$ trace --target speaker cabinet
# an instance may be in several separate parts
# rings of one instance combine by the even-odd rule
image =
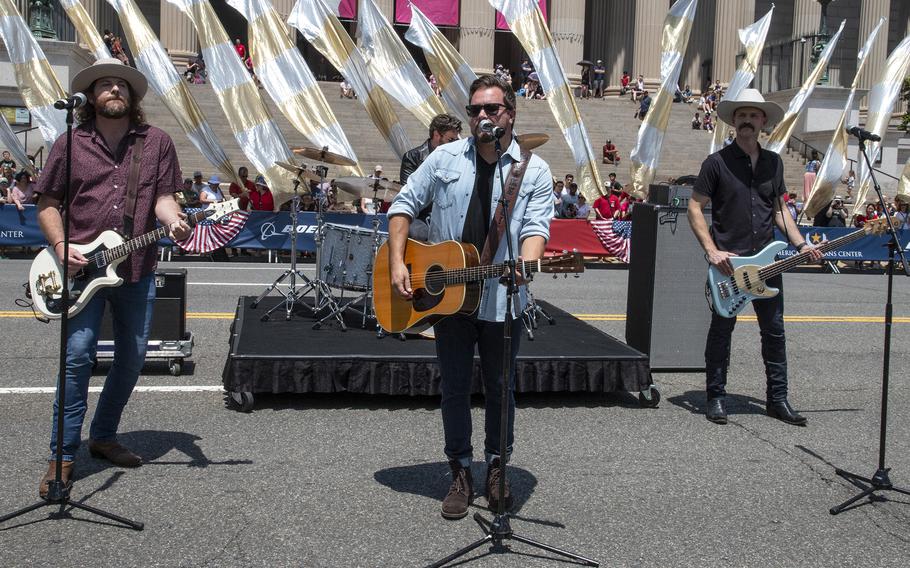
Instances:
[[[626,324],[626,340],[629,345],[649,355],[651,369],[659,371],[704,371],[704,350],[711,314],[705,298],[705,287],[707,268],[703,250],[691,230],[685,208],[639,202],[633,207],[631,253],[628,283]],[[705,213],[710,226],[710,212]]]
[[[186,269],[159,269],[155,274],[156,297],[153,310],[152,326],[148,340],[177,341],[185,339],[186,333]],[[101,341],[113,340],[112,322],[110,309],[106,309],[99,335]]]

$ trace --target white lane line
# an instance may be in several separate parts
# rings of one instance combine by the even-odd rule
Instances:
[[[264,288],[270,286],[273,282],[257,282],[259,283],[249,282],[244,283],[242,282],[188,282],[187,285],[194,286],[251,286],[262,287]],[[285,279],[278,287],[285,287],[289,286],[289,282]],[[302,289],[305,285],[298,282],[298,287]]]
[[[163,392],[167,393],[176,392],[219,392],[224,391],[224,387],[212,385],[175,385],[173,386],[138,386],[134,388],[134,392]],[[19,387],[15,388],[0,388],[0,394],[52,394],[56,393],[56,387]],[[100,393],[103,387],[99,386],[93,386],[88,388],[90,393]]]
[[[219,266],[198,266],[190,264],[181,264],[174,262],[169,263],[160,263],[158,264],[167,265],[171,264],[178,265],[182,268],[186,268],[188,272],[192,270],[227,270],[231,271],[240,270],[256,270],[260,271],[265,270],[283,270],[287,269],[287,264],[270,264],[259,267],[241,267]],[[315,271],[316,267],[311,265],[302,266],[298,265],[296,269],[304,271]]]

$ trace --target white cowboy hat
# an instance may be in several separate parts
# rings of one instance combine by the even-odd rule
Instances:
[[[146,77],[139,70],[124,64],[116,58],[100,58],[90,66],[78,72],[71,81],[71,93],[84,92],[88,90],[96,80],[106,77],[114,77],[122,79],[129,84],[136,100],[141,100],[147,92],[148,84]]]
[[[737,99],[724,99],[716,106],[716,113],[719,119],[728,124],[732,124],[735,111],[739,108],[746,107],[752,107],[757,108],[763,111],[767,118],[764,129],[771,130],[775,125],[781,121],[784,115],[784,109],[776,103],[770,101],[766,101],[758,90],[754,89],[744,89]]]

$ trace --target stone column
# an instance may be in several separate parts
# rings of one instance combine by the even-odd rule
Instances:
[[[383,15],[385,15],[389,22],[394,22],[394,0],[373,0]]]
[[[738,67],[737,56],[744,50],[738,36],[738,30],[753,24],[756,18],[754,1],[744,0],[721,0],[716,3],[715,22],[715,38],[713,50],[713,81],[719,81],[726,87]]]
[[[165,0],[161,0],[160,4],[161,18],[160,40],[164,48],[168,49],[169,56],[179,68],[195,57],[199,50],[199,44],[195,29],[191,21],[175,6]]]
[[[860,89],[869,89],[882,76],[888,54],[887,48],[889,33],[889,21],[886,20],[879,31],[878,37],[866,59],[863,74],[859,85]],[[858,49],[862,48],[872,30],[877,24],[880,17],[889,17],[889,0],[864,0],[861,4],[859,31]]]
[[[821,14],[821,5],[815,0],[794,0],[793,9],[793,21],[791,37],[796,38],[807,35],[818,33]],[[798,42],[794,43],[793,52],[791,82],[793,88],[799,88],[801,84],[812,68],[811,59],[812,41],[808,40],[805,44]]]
[[[585,0],[561,0],[560,2],[551,4],[551,12],[549,16],[549,24],[557,53],[570,81],[574,83],[580,81],[581,69],[575,64],[583,58],[584,40]]]
[[[663,25],[669,6],[669,0],[637,0],[635,7],[634,26],[634,45],[632,61],[633,68],[629,70],[634,80],[638,74],[643,74],[647,88],[656,88],[660,82],[661,44]]]
[[[608,41],[608,53],[603,58],[607,67],[608,76],[607,81],[609,90],[614,93],[618,91],[623,71],[628,71],[633,78],[635,77],[633,66],[634,40],[628,32],[635,24],[635,0],[612,0],[609,5],[609,17],[607,23],[609,28]],[[599,57],[594,55],[595,60]]]
[[[495,11],[487,0],[461,0],[461,23],[459,47],[459,51],[471,68],[479,75],[485,73],[492,73],[493,67]]]
[[[709,77],[702,71],[706,61],[712,58],[717,39],[715,37],[715,6],[718,0],[700,0],[698,6],[696,17],[694,21],[680,76],[679,85],[682,90],[687,84],[695,92],[699,92]]]

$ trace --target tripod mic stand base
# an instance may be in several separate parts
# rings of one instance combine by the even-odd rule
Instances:
[[[50,481],[47,497],[38,502],[6,515],[0,517],[0,523],[23,515],[46,506],[59,507],[58,512],[50,514],[51,518],[58,518],[69,517],[67,507],[83,510],[98,516],[114,521],[134,530],[140,531],[144,530],[144,524],[96,508],[77,501],[70,500],[70,491],[72,483],[64,485],[62,481]]]
[[[836,507],[832,507],[829,511],[831,515],[836,515],[845,510],[853,504],[866,497],[869,497],[871,501],[885,501],[885,498],[875,494],[879,491],[894,491],[906,495],[910,495],[910,491],[900,488],[894,487],[890,479],[889,474],[890,468],[879,468],[871,478],[867,478],[841,469],[835,469],[835,473],[862,490],[859,494],[849,499]]]
[[[440,568],[489,542],[496,551],[507,552],[511,550],[502,544],[504,540],[514,540],[560,556],[574,560],[584,565],[596,567],[600,565],[597,561],[518,535],[512,531],[507,513],[494,515],[493,521],[488,521],[479,513],[475,513],[473,518],[486,533],[484,537],[444,558],[428,566],[428,568]]]

